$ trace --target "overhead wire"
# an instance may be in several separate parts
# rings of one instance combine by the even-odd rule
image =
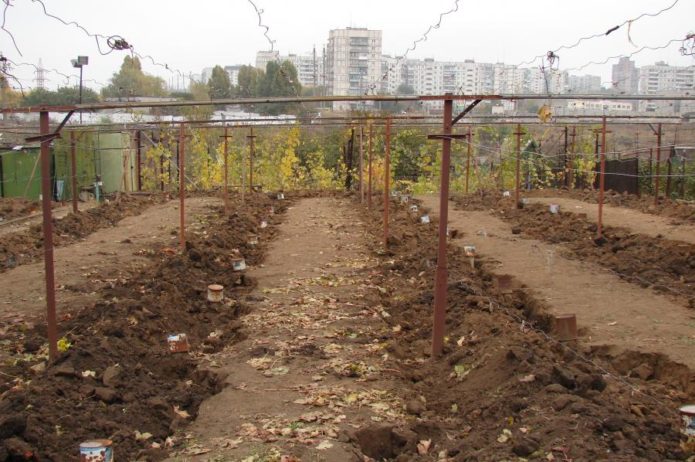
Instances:
[[[381,76],[380,81],[385,80],[391,72],[395,70],[401,62],[406,59],[409,53],[417,48],[418,44],[427,40],[429,35],[432,31],[440,28],[445,16],[458,12],[460,0],[455,0],[454,5],[450,10],[440,13],[438,22],[429,26],[427,30],[417,39],[413,41],[411,46],[409,46],[401,56],[397,57],[396,62],[387,68],[386,72]],[[373,81],[368,86],[364,94],[368,95],[376,90],[376,88],[379,84],[379,82]]]
[[[621,23],[608,29],[604,32],[592,34],[582,37],[581,37],[572,43],[563,45],[550,51],[556,55],[558,51],[575,48],[579,46],[583,42],[597,38],[604,37],[609,35],[620,28],[626,25],[630,25],[634,22],[646,17],[655,17],[674,8],[681,0],[675,0],[667,7],[663,8],[657,12],[651,13],[646,12],[639,15],[634,18],[625,20]],[[529,65],[538,60],[543,58],[548,54],[538,55],[526,61],[523,61],[515,66],[520,67],[525,65]]]
[[[0,28],[7,33],[12,41],[15,48],[21,57],[23,56],[18,46],[14,36],[6,27],[7,11],[10,6],[10,0],[3,0],[4,4],[2,19],[2,23]]]
[[[181,71],[168,65],[167,63],[162,63],[155,60],[151,55],[143,54],[137,51],[134,45],[128,43],[124,38],[119,35],[108,35],[93,33],[76,21],[66,20],[48,11],[43,0],[30,0],[34,3],[39,3],[43,11],[46,16],[58,21],[67,26],[74,26],[86,34],[89,38],[94,38],[98,50],[101,55],[108,55],[115,51],[122,51],[126,50],[130,51],[132,55],[136,56],[143,61],[148,60],[154,65],[160,67],[172,73],[176,73],[185,78],[185,74]],[[106,41],[107,52],[103,50],[100,40]]]

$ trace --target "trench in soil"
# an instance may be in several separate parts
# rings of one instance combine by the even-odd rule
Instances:
[[[341,244],[367,254],[361,264],[344,274],[351,261],[329,261],[327,274],[294,273],[293,279],[311,278],[329,294],[338,289],[339,299],[299,300],[293,305],[286,299],[254,296],[255,281],[229,271],[235,248],[240,250],[251,266],[260,266],[280,218],[273,215],[270,228],[258,229],[271,202],[260,194],[245,209],[236,204],[232,216],[223,219],[217,206],[190,231],[187,251],[181,255],[157,254],[137,278],[102,291],[102,301],[61,323],[61,332],[71,345],[58,363],[39,370],[44,339],[40,326],[29,332],[9,332],[10,342],[21,350],[14,363],[3,367],[0,407],[0,460],[75,460],[78,442],[99,436],[113,438],[117,456],[126,460],[160,460],[171,450],[207,460],[241,460],[209,457],[235,450],[232,446],[253,444],[253,460],[305,460],[516,460],[686,460],[694,449],[683,444],[677,407],[694,398],[692,372],[660,355],[626,352],[616,358],[607,350],[557,342],[547,335],[550,323],[546,307],[524,291],[499,292],[487,263],[472,268],[457,244],[449,247],[449,295],[444,356],[435,360],[429,356],[433,274],[436,263],[436,222],[422,226],[404,205],[393,204],[389,252],[382,251],[379,200],[373,212],[357,209],[366,238]],[[280,329],[256,315],[282,311],[309,315],[308,331],[292,338],[286,350],[305,346],[290,356],[304,368],[322,367],[318,387],[307,373],[286,386],[310,399],[295,404],[304,408],[304,421],[272,421],[273,426],[230,425],[219,448],[194,447],[185,437],[205,398],[240,384],[233,370],[255,358],[252,373],[281,385],[295,365],[255,336],[263,329]],[[168,333],[187,331],[194,351],[188,355],[168,355],[164,341]],[[205,289],[211,281],[225,285],[228,302],[220,305],[205,302]],[[324,330],[328,324],[337,335],[319,343],[306,334]],[[269,418],[289,411],[291,405],[280,398]],[[213,362],[228,350],[236,352],[223,369]],[[259,275],[278,284],[285,282],[268,267]],[[249,415],[263,405],[261,394],[247,403]],[[262,246],[248,247],[248,235],[260,233]],[[297,437],[309,422],[319,436]],[[637,368],[650,369],[644,378],[623,375]],[[342,413],[349,418],[326,422],[323,417]],[[291,201],[273,204],[278,213]],[[302,259],[297,251],[287,257]],[[349,392],[338,398],[338,388]],[[263,366],[269,357],[273,367]]]

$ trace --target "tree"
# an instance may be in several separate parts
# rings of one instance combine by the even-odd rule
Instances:
[[[181,113],[190,120],[204,120],[208,119],[212,116],[213,110],[212,106],[206,105],[208,106],[194,106],[186,107],[181,110]],[[190,93],[193,101],[210,101],[210,87],[205,83],[192,81],[190,87]]]
[[[254,97],[258,95],[259,82],[263,79],[264,75],[262,71],[252,66],[241,66],[239,71],[237,93],[239,97],[246,98]]]
[[[79,88],[75,87],[61,87],[54,91],[38,88],[33,90],[23,98],[22,104],[25,106],[46,105],[53,106],[70,105],[79,103]],[[99,102],[99,95],[93,90],[83,87],[82,102],[86,103]]]
[[[164,80],[158,77],[145,74],[142,70],[141,64],[138,57],[134,57],[126,56],[118,73],[115,73],[111,79],[111,84],[102,90],[103,97],[120,98],[127,98],[135,96],[148,96],[161,97],[167,95]]]
[[[414,95],[415,93],[415,89],[411,86],[407,84],[401,84],[397,87],[396,94],[399,95]]]
[[[232,93],[232,85],[228,73],[219,65],[213,68],[211,76],[207,83],[209,88],[209,95],[212,100],[230,98]]]
[[[271,61],[267,63],[265,73],[260,83],[257,96],[268,97],[297,96],[301,95],[302,89],[301,85],[298,80],[297,70],[290,61],[285,61],[281,63]],[[296,112],[298,105],[295,103],[274,103],[261,106],[259,112],[271,115],[277,115],[283,113]]]

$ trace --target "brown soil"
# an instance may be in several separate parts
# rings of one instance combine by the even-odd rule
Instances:
[[[40,203],[35,201],[30,201],[26,199],[18,198],[0,198],[0,223],[6,222],[13,219],[29,215],[40,211]]]
[[[516,233],[554,244],[562,244],[566,254],[583,261],[591,261],[609,269],[625,280],[676,298],[689,307],[695,307],[695,244],[636,234],[625,228],[604,227],[604,241],[595,242],[597,225],[585,215],[562,211],[558,214],[550,213],[547,205],[528,204],[522,209],[515,208],[510,198],[488,196],[482,201],[479,196],[456,197],[455,201],[462,210],[489,210],[496,216],[510,223]]]
[[[645,213],[656,215],[671,219],[676,223],[695,223],[695,203],[689,202],[669,200],[663,197],[659,197],[659,202],[655,205],[653,196],[639,196],[608,190],[605,194],[604,204],[629,208]],[[530,196],[537,197],[568,197],[591,203],[598,203],[598,190],[561,190],[538,190],[530,192]]]
[[[384,259],[381,271],[376,273],[373,282],[386,289],[380,300],[392,316],[386,320],[393,328],[385,340],[409,382],[406,390],[419,404],[418,418],[409,425],[415,441],[432,440],[428,456],[403,455],[396,460],[430,460],[437,453],[439,460],[466,461],[514,460],[515,456],[538,460],[685,460],[689,455],[680,447],[679,422],[674,410],[694,397],[692,373],[660,356],[634,353],[615,358],[585,347],[558,343],[544,333],[549,324],[544,305],[521,290],[502,295],[496,288],[487,263],[472,270],[458,245],[449,248],[449,290],[445,355],[438,361],[427,360],[431,333],[432,283],[436,250],[435,225],[417,225],[401,211],[391,225],[393,235],[391,255]],[[647,380],[624,377],[638,362],[663,374],[643,375]],[[375,229],[380,219],[374,218]]]
[[[41,362],[45,349],[41,326],[27,331],[15,326],[2,336],[7,347],[15,349],[14,361],[1,368],[0,404],[0,460],[76,460],[76,444],[89,438],[113,438],[117,458],[125,460],[158,460],[167,456],[166,445],[172,445],[172,460],[325,461],[422,461],[579,460],[644,461],[685,460],[694,453],[682,444],[677,406],[694,399],[692,372],[660,355],[626,352],[617,357],[609,349],[559,343],[546,333],[550,325],[547,307],[524,289],[502,294],[493,283],[491,262],[470,267],[458,246],[450,246],[449,291],[445,352],[442,358],[430,358],[432,287],[436,250],[436,224],[422,225],[400,205],[393,205],[389,251],[382,250],[380,204],[371,213],[342,198],[326,198],[279,202],[257,194],[246,209],[234,203],[235,214],[222,219],[219,205],[191,226],[186,253],[152,252],[152,262],[133,277],[98,291],[102,300],[62,322],[60,330],[72,347],[44,372],[31,373],[28,367]],[[187,332],[194,353],[174,356],[165,352],[166,334]],[[224,284],[229,302],[219,305],[204,301],[205,288],[210,281]],[[243,277],[229,270],[233,251],[239,249],[252,269]],[[269,229],[257,227],[271,202],[280,213],[288,206],[285,222],[275,231],[281,217],[272,216]],[[248,247],[249,234],[261,234],[260,246]],[[184,427],[190,415],[199,417],[193,425]]]
[[[273,217],[268,228],[260,229],[259,224],[271,202],[266,196],[256,195],[243,208],[236,202],[233,215],[224,217],[219,206],[210,209],[197,225],[189,228],[186,252],[182,255],[175,252],[154,253],[151,264],[129,279],[99,291],[100,301],[79,311],[59,324],[60,335],[70,346],[55,364],[45,365],[45,325],[41,324],[28,331],[17,325],[6,328],[1,338],[4,347],[15,355],[0,371],[0,460],[76,460],[78,443],[95,438],[111,438],[117,448],[117,458],[125,460],[158,460],[165,456],[166,437],[196,414],[201,400],[220,389],[221,378],[212,372],[196,369],[196,358],[239,340],[237,316],[247,309],[239,297],[254,285],[253,280],[231,270],[231,259],[238,249],[249,264],[258,264],[263,258],[266,242],[275,232],[273,226],[281,218]],[[171,354],[167,352],[166,335],[183,332],[189,336],[192,354]],[[227,298],[223,304],[208,303],[205,298],[207,285],[214,282],[224,285]],[[248,243],[250,234],[261,235],[261,245],[251,247]],[[276,211],[282,212],[284,205],[276,205]]]
[[[54,219],[54,245],[58,247],[68,245],[103,228],[113,226],[125,217],[138,215],[152,205],[162,201],[162,196],[139,196],[119,195],[113,200],[98,207],[80,211],[76,214],[70,214],[58,219]],[[43,233],[41,224],[36,224],[25,230],[0,236],[0,272],[28,263],[38,260],[43,254]]]
[[[603,206],[603,224],[609,226],[626,228],[635,233],[643,234],[651,237],[662,238],[695,244],[695,225],[690,223],[681,223],[675,224],[672,219],[657,215],[645,213],[631,208],[607,205]],[[598,222],[598,205],[564,197],[532,197],[528,199],[531,203],[554,204],[560,205],[561,210],[584,215],[592,222]]]

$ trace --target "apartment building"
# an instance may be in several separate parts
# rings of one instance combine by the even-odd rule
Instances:
[[[360,95],[367,92],[374,93],[381,87],[382,67],[382,32],[377,30],[371,30],[364,28],[331,29],[326,50],[326,84],[329,94],[336,95]],[[347,108],[350,104],[334,104],[334,108]]]

